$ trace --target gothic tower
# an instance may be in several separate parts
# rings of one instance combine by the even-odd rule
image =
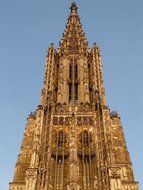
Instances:
[[[35,112],[30,114],[27,121],[21,148],[15,168],[14,177],[13,181],[10,185],[10,190],[138,190],[138,184],[134,180],[132,165],[127,148],[119,115],[115,112],[111,112],[106,102],[105,90],[103,84],[102,70],[100,50],[95,43],[92,48],[89,48],[77,11],[76,3],[72,3],[71,10],[63,36],[58,49],[55,49],[53,43],[49,48],[46,57],[45,73],[40,104]]]

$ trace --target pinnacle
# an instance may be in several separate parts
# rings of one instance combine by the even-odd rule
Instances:
[[[78,8],[75,2],[74,1],[71,5],[70,9],[73,10],[77,10]]]
[[[71,5],[70,10],[71,8],[71,15],[73,13],[77,13],[77,10],[78,8],[75,2],[74,1]]]

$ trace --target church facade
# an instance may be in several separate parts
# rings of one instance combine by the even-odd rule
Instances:
[[[10,183],[9,190],[138,190],[138,184],[134,179],[132,165],[126,144],[121,121],[119,115],[115,112],[111,112],[106,103],[106,97],[103,82],[101,57],[99,47],[95,44],[89,48],[77,11],[77,6],[72,2],[70,16],[69,14],[67,25],[58,49],[56,49],[52,43],[49,48],[46,57],[45,73],[40,104],[35,112],[29,115],[27,121],[20,151],[15,168],[13,181]]]

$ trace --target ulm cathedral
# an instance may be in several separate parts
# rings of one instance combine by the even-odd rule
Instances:
[[[77,7],[75,3],[70,6],[71,11],[58,49],[55,49],[53,43],[49,48],[46,57],[45,73],[41,97],[41,101],[35,112],[29,115],[27,121],[20,151],[15,167],[13,182],[10,183],[9,190],[138,190],[138,184],[134,179],[132,165],[126,143],[120,118],[116,112],[111,112],[106,103],[106,97],[103,82],[101,59],[100,50],[96,44],[89,48],[77,11]]]

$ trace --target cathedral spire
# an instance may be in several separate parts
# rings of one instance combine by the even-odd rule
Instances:
[[[133,172],[129,154],[127,148],[120,118],[117,113],[110,112],[110,110],[106,105],[106,97],[103,82],[101,56],[98,46],[94,44],[93,48],[89,48],[79,18],[76,4],[72,3],[70,8],[71,10],[58,52],[52,43],[46,54],[45,74],[42,91],[41,104],[37,107],[36,112],[31,114],[28,118],[24,134],[21,148],[15,168],[15,172],[13,181],[10,185],[9,190],[81,190],[138,190],[138,185],[134,180]]]
[[[72,54],[85,53],[87,50],[87,41],[85,37],[84,30],[83,32],[81,21],[80,23],[80,18],[77,11],[78,8],[75,2],[73,2],[70,7],[71,11],[69,16],[67,20],[66,28],[63,34],[63,36],[60,43],[59,50],[61,53],[62,54]]]

